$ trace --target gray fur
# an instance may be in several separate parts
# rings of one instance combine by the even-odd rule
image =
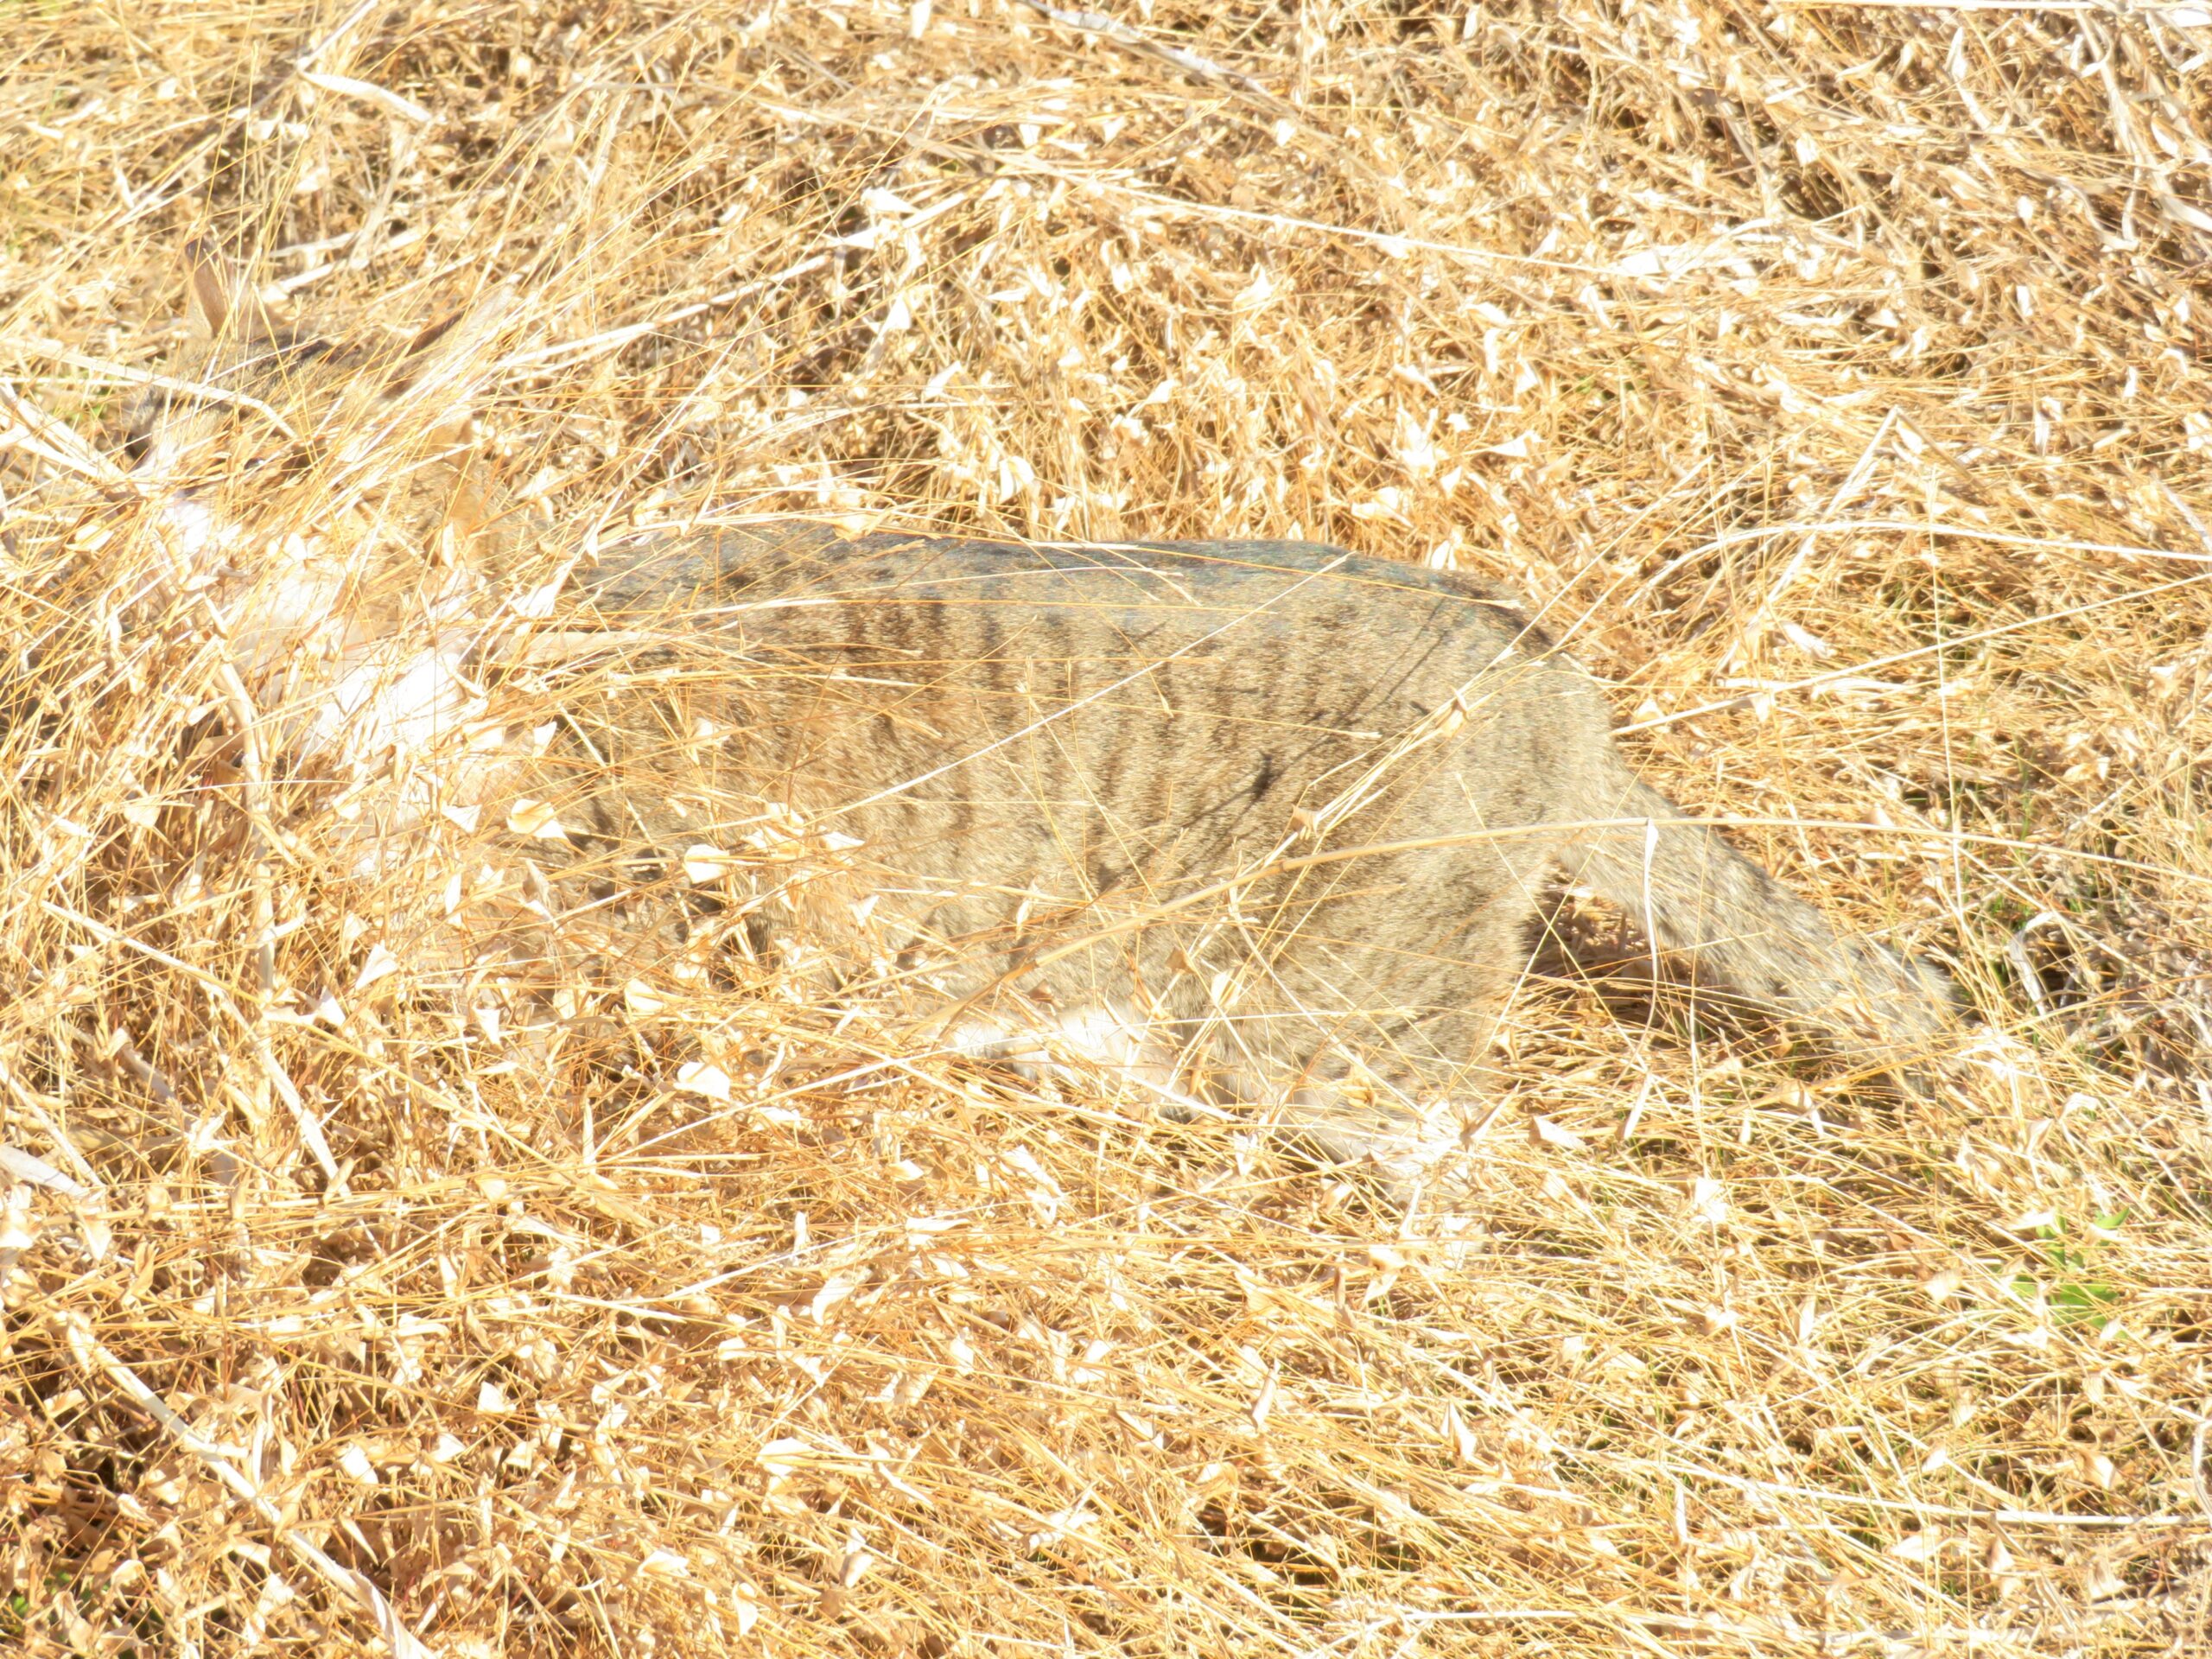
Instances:
[[[1011,1037],[1089,1008],[1139,1009],[1193,1096],[1267,1101],[1344,1153],[1372,1152],[1402,1176],[1450,1144],[1454,1126],[1421,1113],[1477,1090],[1498,1007],[1522,967],[1541,893],[1556,873],[1595,887],[1713,984],[1867,1052],[1928,1035],[1948,1016],[1942,981],[1873,944],[1840,938],[1818,913],[1629,770],[1597,690],[1500,588],[1312,544],[1257,541],[1065,548],[880,535],[850,539],[800,521],[611,553],[582,587],[582,607],[628,637],[671,627],[658,691],[626,690],[623,711],[593,728],[593,813],[606,845],[679,846],[702,835],[701,809],[672,814],[657,758],[702,714],[728,735],[710,757],[705,809],[745,818],[771,799],[862,841],[861,887],[881,895],[876,924],[964,1014],[983,1012]]]

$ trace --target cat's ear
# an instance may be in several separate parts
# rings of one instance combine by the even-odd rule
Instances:
[[[345,435],[339,453],[353,455],[358,445],[381,442],[395,429],[393,423],[448,441],[463,433],[495,365],[495,342],[506,323],[516,297],[512,290],[499,288],[424,327],[395,352],[387,346],[364,362],[321,426],[330,434]]]
[[[430,385],[481,368],[480,355],[501,327],[514,302],[513,291],[501,288],[429,325],[414,336],[392,363],[384,387],[389,396],[422,385]]]
[[[505,324],[516,297],[511,289],[498,289],[423,328],[397,353],[377,361],[353,388],[341,422],[377,409],[387,413],[377,418],[380,426],[391,410],[404,407],[422,429],[443,433],[463,427],[473,414],[493,366],[495,340]]]
[[[276,340],[276,329],[242,272],[205,238],[195,237],[187,242],[182,253],[188,277],[188,309],[195,325],[211,339],[226,337],[242,343],[265,343]]]

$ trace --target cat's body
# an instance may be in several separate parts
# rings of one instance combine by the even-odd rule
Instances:
[[[728,830],[786,807],[809,829],[858,839],[848,859],[878,903],[870,925],[946,995],[955,1038],[1020,1053],[1058,1040],[1170,1090],[1267,1103],[1341,1147],[1373,1149],[1404,1173],[1452,1141],[1454,1109],[1476,1094],[1496,1014],[1525,963],[1540,898],[1557,874],[1589,884],[1694,963],[1701,981],[1863,1047],[1926,1035],[1945,1015],[1938,982],[1877,945],[1840,938],[1817,912],[1634,776],[1615,747],[1603,697],[1503,589],[1306,543],[1240,542],[1051,547],[888,535],[847,538],[821,525],[791,520],[612,552],[578,586],[579,613],[634,641],[669,617],[684,632],[658,656],[683,667],[653,688],[632,683],[626,713],[591,722],[593,826],[607,844],[680,848],[721,811]],[[676,812],[655,757],[702,717],[720,734],[705,763],[714,782]]]
[[[577,670],[556,750],[474,785],[552,790],[603,890],[705,843],[738,848],[769,830],[843,851],[812,905],[757,906],[878,965],[879,983],[929,1009],[946,1042],[1022,1058],[1077,1051],[1192,1110],[1228,1100],[1262,1105],[1343,1154],[1371,1153],[1403,1180],[1453,1144],[1547,883],[1561,873],[1618,904],[1667,949],[1693,956],[1700,980],[1877,1054],[1936,1030],[1948,1013],[1941,977],[1833,931],[1821,915],[1634,776],[1614,744],[1604,698],[1505,592],[1478,582],[1306,544],[1255,541],[1058,548],[883,535],[851,538],[803,520],[616,545],[577,569],[536,660]],[[460,658],[494,637],[495,579],[472,569],[449,510],[368,557],[378,579],[327,590],[440,594],[336,619],[346,645],[286,664],[287,731],[320,742],[433,749],[461,709]],[[285,585],[219,584],[269,686],[270,631],[330,629],[331,616],[259,617]],[[194,284],[212,336],[243,325],[204,264]],[[208,420],[168,397],[141,421],[172,452],[182,423]],[[257,385],[298,395],[305,357],[277,348]],[[459,499],[432,472],[409,483],[408,501]],[[582,670],[620,658],[620,686]],[[196,370],[235,376],[239,352]],[[442,530],[444,574],[423,577]]]

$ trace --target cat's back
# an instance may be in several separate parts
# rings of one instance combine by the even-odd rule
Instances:
[[[854,652],[988,677],[991,664],[1034,680],[1057,665],[1071,685],[1086,687],[1140,673],[1160,686],[1185,681],[1233,694],[1328,693],[1324,701],[1366,702],[1385,687],[1414,702],[1450,696],[1490,669],[1548,664],[1555,648],[1511,590],[1463,575],[1364,556],[1319,543],[1266,540],[1046,544],[880,533],[849,537],[822,524],[794,520],[723,530],[682,541],[610,550],[582,584],[585,602],[610,624],[677,613],[727,632],[748,652],[832,652],[850,668]]]

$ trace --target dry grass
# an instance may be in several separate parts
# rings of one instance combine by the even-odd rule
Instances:
[[[10,505],[0,605],[0,1111],[8,1156],[0,1268],[0,1638],[34,1652],[391,1651],[712,1654],[2171,1653],[2203,1643],[2212,1607],[2212,1231],[2207,1213],[2212,430],[2200,379],[2212,304],[2212,16],[2194,6],[2040,11],[1717,3],[1117,5],[1115,38],[997,0],[826,5],[15,3],[0,11],[0,480]],[[496,280],[520,294],[480,410],[501,474],[553,509],[547,569],[608,528],[776,509],[1042,536],[1300,535],[1516,580],[1605,677],[1653,769],[1838,913],[1945,956],[1985,1019],[1944,1101],[1905,1114],[1823,1091],[1755,1039],[1651,1025],[1569,981],[1534,979],[1515,1008],[1515,1084],[1480,1140],[1465,1218],[1395,1217],[1232,1128],[1167,1129],[1105,1089],[1034,1090],[932,1052],[899,1052],[789,974],[711,990],[681,960],[573,971],[528,1041],[532,1001],[441,966],[448,875],[467,905],[533,890],[514,849],[448,826],[407,884],[360,875],[330,789],[276,769],[257,807],[206,619],[143,615],[149,512],[101,467],[128,381],[174,340],[179,243],[202,228],[258,251],[260,279],[361,339],[421,323]],[[312,521],[316,492],[293,483],[263,510]]]

